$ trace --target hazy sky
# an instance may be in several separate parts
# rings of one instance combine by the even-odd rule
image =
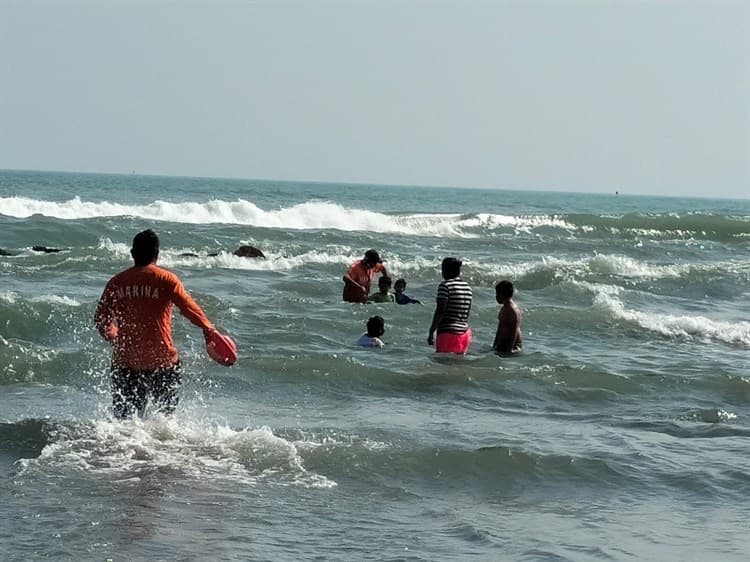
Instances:
[[[0,168],[59,170],[405,184],[736,197],[750,197],[750,8],[745,0],[695,0],[337,1],[228,1],[0,0]]]

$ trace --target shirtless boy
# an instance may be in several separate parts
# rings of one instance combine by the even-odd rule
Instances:
[[[521,310],[513,300],[514,286],[510,281],[504,280],[497,283],[495,288],[497,302],[502,305],[498,318],[498,325],[493,347],[498,353],[511,355],[520,353],[522,349],[521,322]]]

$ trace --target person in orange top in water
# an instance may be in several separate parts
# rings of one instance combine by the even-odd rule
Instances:
[[[95,324],[100,334],[113,347],[111,379],[114,415],[121,419],[130,417],[136,412],[142,416],[150,397],[162,412],[172,414],[178,402],[177,391],[181,383],[181,371],[178,353],[172,341],[171,318],[174,304],[190,322],[203,329],[206,338],[215,329],[201,309],[189,295],[176,275],[156,265],[159,253],[159,238],[152,230],[148,229],[134,236],[131,252],[135,265],[113,277],[107,284],[99,301],[95,316]]]
[[[387,277],[388,273],[382,260],[376,250],[370,249],[365,254],[364,258],[351,265],[343,277],[345,284],[342,297],[344,301],[356,303],[366,303],[368,298],[372,281],[378,272]]]

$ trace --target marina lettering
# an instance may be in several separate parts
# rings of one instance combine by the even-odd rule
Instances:
[[[122,288],[116,288],[116,296],[121,299],[128,298],[128,299],[137,298],[149,298],[155,300],[159,299],[159,288],[148,285],[129,285]]]

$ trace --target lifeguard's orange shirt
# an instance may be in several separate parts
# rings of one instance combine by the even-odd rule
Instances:
[[[136,370],[149,370],[171,366],[178,361],[178,354],[172,340],[171,325],[173,305],[192,323],[206,330],[214,328],[201,309],[189,295],[176,275],[153,264],[146,266],[136,266],[119,273],[108,282],[98,304],[95,316],[96,327],[104,339],[113,345],[112,363],[114,367],[124,367]]]
[[[365,288],[365,293],[363,296],[360,291],[356,291],[353,286],[347,283],[345,284],[342,297],[344,301],[351,302],[366,302],[370,289],[371,284],[373,279],[376,274],[385,270],[383,263],[376,263],[373,267],[369,268],[364,265],[364,260],[359,260],[350,266],[347,272],[348,276],[357,283]]]

